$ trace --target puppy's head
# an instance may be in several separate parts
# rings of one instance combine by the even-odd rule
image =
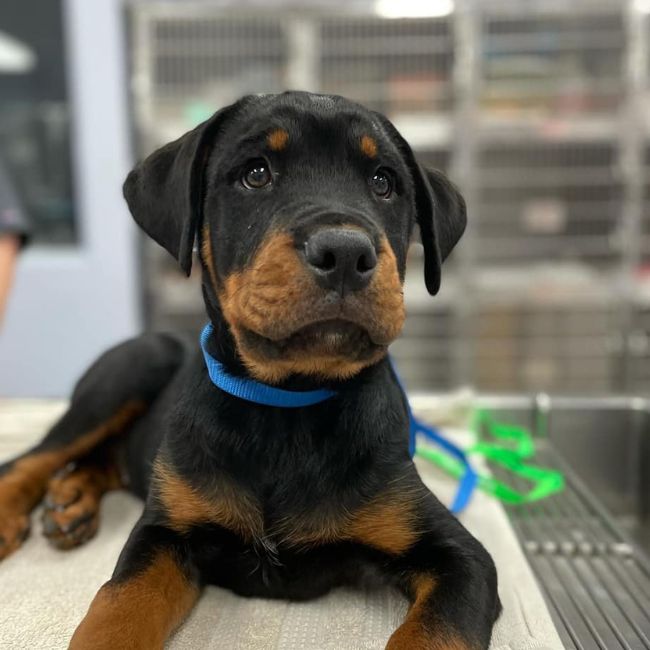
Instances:
[[[175,257],[189,275],[194,241],[198,237],[207,295],[214,297],[235,341],[238,354],[254,376],[264,381],[278,382],[294,374],[343,380],[382,358],[404,322],[403,285],[407,250],[414,224],[418,223],[425,252],[425,283],[432,296],[439,290],[442,263],[462,234],[466,223],[464,200],[441,173],[420,167],[407,143],[386,118],[340,97],[291,92],[280,95],[251,96],[223,109],[190,132],[152,154],[129,174],[123,190],[136,223]]]

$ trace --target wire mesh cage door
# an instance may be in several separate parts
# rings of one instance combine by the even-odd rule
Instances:
[[[447,171],[467,195],[471,224],[463,243],[447,264],[442,293],[432,301],[422,289],[420,249],[413,247],[405,292],[409,317],[404,334],[392,348],[410,389],[447,389],[466,382],[485,390],[538,390],[594,392],[640,388],[648,383],[642,368],[650,333],[645,326],[647,303],[637,285],[645,264],[646,219],[642,219],[647,193],[646,128],[641,120],[647,88],[647,16],[638,2],[590,1],[533,3],[516,0],[456,1],[443,15],[393,19],[379,14],[375,3],[343,3],[233,7],[192,0],[180,3],[138,1],[131,9],[133,92],[139,155],[143,154],[195,125],[215,110],[248,92],[277,92],[290,88],[345,95],[389,116],[426,163]],[[160,252],[147,245],[149,320],[153,326],[198,330],[203,314],[196,278],[189,286]]]

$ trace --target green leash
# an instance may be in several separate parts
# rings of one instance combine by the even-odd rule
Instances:
[[[489,412],[483,409],[477,409],[472,416],[472,429],[478,442],[466,449],[466,453],[480,455],[516,475],[532,483],[531,489],[526,492],[520,492],[503,482],[489,476],[478,474],[478,488],[507,504],[522,504],[538,501],[563,490],[565,482],[563,474],[556,470],[541,467],[525,462],[535,456],[535,446],[532,436],[525,428],[498,422],[493,419]],[[444,452],[427,447],[418,446],[416,450],[417,455],[435,464],[452,477],[459,479],[464,475],[465,469],[464,465],[454,458]],[[491,440],[486,440],[486,433]]]

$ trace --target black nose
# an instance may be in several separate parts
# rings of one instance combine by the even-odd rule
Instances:
[[[320,286],[327,289],[336,291],[342,295],[350,291],[357,291],[365,287],[369,283],[377,264],[377,255],[373,244],[367,235],[362,232],[350,229],[337,228],[320,230],[309,237],[305,245],[305,251],[306,261]]]

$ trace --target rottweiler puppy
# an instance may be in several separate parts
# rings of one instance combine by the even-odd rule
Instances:
[[[136,222],[190,273],[196,240],[202,269],[202,290],[212,330],[206,348],[232,378],[246,378],[294,392],[326,388],[335,393],[329,400],[298,408],[267,406],[236,397],[212,384],[199,346],[169,335],[147,334],[105,352],[78,382],[67,411],[38,446],[0,467],[0,558],[16,550],[28,534],[30,511],[44,499],[44,532],[53,545],[63,549],[80,545],[96,533],[101,496],[109,490],[126,487],[145,501],[144,511],[123,550],[111,579],[101,588],[69,643],[72,649],[160,648],[196,603],[203,585],[216,584],[245,596],[302,600],[315,598],[340,585],[376,582],[397,586],[412,603],[405,620],[388,641],[389,650],[487,649],[500,608],[495,567],[487,551],[424,486],[409,455],[406,401],[386,354],[404,324],[403,284],[408,245],[416,222],[424,245],[426,286],[431,295],[439,291],[442,263],[466,228],[465,201],[443,174],[419,166],[409,145],[385,117],[340,97],[289,91],[281,95],[247,96],[148,157],[129,174],[123,191]]]

